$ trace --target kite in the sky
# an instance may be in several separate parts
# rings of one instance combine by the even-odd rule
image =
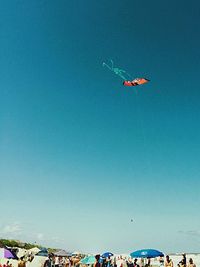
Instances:
[[[135,86],[144,84],[150,81],[151,80],[149,80],[145,78],[138,78],[132,79],[130,75],[124,70],[114,67],[114,64],[112,60],[110,60],[111,64],[111,66],[110,66],[104,62],[103,63],[103,67],[106,66],[109,70],[113,72],[120,77],[123,81],[123,85],[126,86]]]
[[[123,82],[123,85],[126,86],[135,86],[144,84],[150,81],[151,80],[149,80],[145,78],[137,78],[131,81],[127,81],[127,80]]]

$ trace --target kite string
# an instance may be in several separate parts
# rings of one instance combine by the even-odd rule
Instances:
[[[136,106],[137,106],[136,108],[139,119],[140,126],[139,126],[141,130],[140,130],[142,138],[144,150],[146,153],[148,149],[147,148],[147,139],[145,133],[144,124],[144,120],[143,120],[141,107],[139,101],[139,93],[137,89],[135,89],[136,99],[136,103],[137,101]],[[147,164],[146,166],[149,171],[153,170],[152,169],[151,163],[148,157],[146,157],[145,161]]]

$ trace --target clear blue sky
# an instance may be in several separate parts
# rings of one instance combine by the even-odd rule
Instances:
[[[116,0],[54,1],[50,0],[36,1],[15,0],[1,2],[0,21],[0,149],[1,204],[1,236],[39,242],[45,245],[65,248],[69,250],[129,252],[145,247],[159,248],[165,252],[174,251],[199,251],[200,234],[199,195],[200,155],[200,112],[199,108],[200,90],[199,70],[200,66],[200,24],[199,20],[200,4],[198,0],[189,1],[131,0],[120,1]],[[125,69],[135,77],[142,76],[149,78],[151,82],[139,88],[136,96],[134,89],[123,87],[120,79],[102,66],[102,62],[111,58],[119,68]]]

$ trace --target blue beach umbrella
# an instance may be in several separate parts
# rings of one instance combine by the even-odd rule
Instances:
[[[106,252],[102,254],[101,257],[106,258],[113,256],[113,253],[109,252]]]
[[[96,260],[94,256],[89,256],[84,258],[79,262],[83,264],[89,264],[87,265],[92,264],[93,264],[97,261]]]
[[[133,258],[152,258],[159,257],[159,256],[163,257],[164,255],[163,253],[157,250],[153,249],[141,249],[143,250],[138,250],[134,252],[130,253],[130,256]]]

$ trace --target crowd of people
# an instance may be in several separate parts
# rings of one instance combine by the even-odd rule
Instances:
[[[196,267],[196,265],[194,263],[192,258],[190,258],[187,264],[186,254],[182,254],[182,258],[180,262],[177,265],[177,267]],[[175,267],[173,262],[168,255],[166,255],[166,259],[164,263],[164,267]]]
[[[87,267],[80,263],[81,258],[79,257],[71,258],[67,257],[56,256],[52,254],[47,257],[43,258],[43,261],[38,262],[34,262],[34,256],[28,257],[29,258],[21,257],[18,261],[17,267],[32,267],[30,266],[39,267],[81,267],[79,266]],[[144,258],[139,259],[135,259],[123,257],[122,256],[114,257],[101,258],[100,255],[96,255],[95,258],[96,260],[94,264],[89,264],[93,267],[150,267],[155,265],[151,263],[151,258],[143,259]],[[180,262],[175,266],[172,259],[167,254],[165,258],[161,257],[158,260],[160,267],[197,267],[196,266],[191,257],[188,262],[184,253]],[[13,267],[12,263],[8,260],[5,264],[0,264],[0,267]],[[41,257],[37,258],[41,260]]]
[[[131,258],[126,259],[121,256],[117,257],[118,258],[115,257],[111,259],[110,258],[104,259],[102,263],[100,263],[99,258],[95,258],[97,259],[96,262],[93,267],[149,267],[153,266],[168,267],[175,267],[173,262],[172,259],[170,259],[169,255],[166,255],[165,260],[164,257],[160,257],[158,261],[159,263],[159,265],[155,265],[151,263],[151,259],[149,258],[146,259],[142,258],[141,257],[139,261],[136,257],[134,260]],[[189,258],[188,263],[187,261],[185,253],[184,255],[183,253],[181,261],[177,264],[177,267],[196,267],[195,263],[194,263],[192,258]]]
[[[2,265],[1,263],[0,266],[1,267],[13,267],[12,262],[11,264],[9,260],[6,262],[7,263]]]

